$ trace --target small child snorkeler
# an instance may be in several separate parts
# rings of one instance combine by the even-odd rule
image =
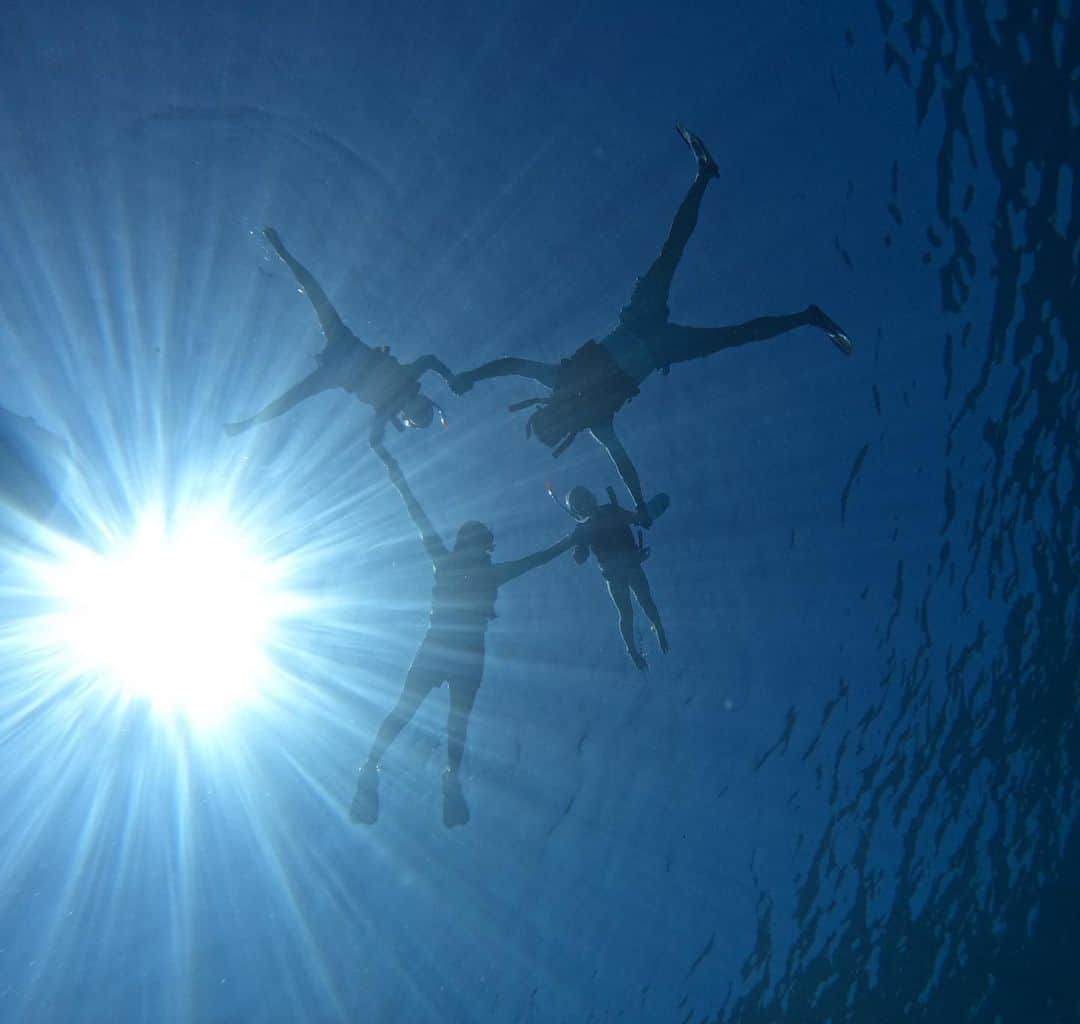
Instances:
[[[581,565],[585,562],[591,552],[596,558],[619,616],[619,628],[629,655],[638,669],[647,670],[646,658],[638,648],[634,634],[634,613],[631,598],[632,592],[651,624],[662,652],[668,653],[667,638],[642,565],[649,555],[640,530],[636,539],[631,527],[647,525],[664,513],[670,504],[667,494],[658,494],[651,499],[644,510],[632,511],[620,506],[612,489],[608,488],[609,503],[601,505],[591,491],[583,486],[575,486],[566,496],[565,509],[580,524],[574,534],[576,543],[574,558]]]

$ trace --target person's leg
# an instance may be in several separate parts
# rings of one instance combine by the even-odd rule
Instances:
[[[460,771],[466,740],[468,722],[475,700],[483,670],[483,649],[479,648],[462,659],[449,683],[450,695],[447,730],[448,734],[448,754],[447,767],[443,775],[443,820],[446,827],[451,828],[469,823],[470,813],[460,782]]]
[[[427,640],[425,640],[411,665],[396,705],[384,720],[377,734],[367,760],[368,765],[377,765],[389,747],[412,718],[420,704],[432,689],[441,682],[442,676],[433,664],[433,657]]]
[[[633,574],[630,581],[630,586],[642,610],[650,622],[656,634],[658,644],[662,652],[666,654],[668,650],[668,643],[658,610],[651,594],[651,589],[643,569],[639,567]]]
[[[356,789],[350,809],[350,818],[354,823],[369,825],[376,823],[379,811],[378,780],[379,764],[386,750],[412,718],[423,699],[442,680],[436,666],[438,652],[433,650],[428,636],[421,645],[406,676],[401,693],[394,708],[386,717],[381,725],[366,761],[360,770]]]
[[[647,667],[643,656],[636,646],[636,639],[634,635],[634,616],[629,587],[625,582],[619,582],[607,580],[609,593],[618,613],[619,619],[619,629],[628,653],[636,666],[643,670]]]
[[[246,420],[226,424],[224,428],[227,434],[234,435],[244,432],[254,426],[276,418],[308,398],[337,386],[332,380],[326,370],[319,368],[306,377],[268,405],[254,416]]]
[[[647,340],[653,349],[658,365],[664,366],[705,357],[723,350],[770,339],[804,326],[818,326],[810,307],[806,310],[788,315],[759,317],[741,324],[718,327],[691,327],[674,324],[666,324],[650,332]]]
[[[686,245],[696,226],[701,202],[708,182],[717,174],[716,165],[699,139],[680,127],[679,132],[698,160],[698,172],[677,210],[667,237],[659,255],[645,275],[637,281],[629,302],[620,313],[620,321],[632,329],[666,322],[668,315],[667,301],[673,277]]]
[[[645,337],[659,366],[665,367],[675,363],[706,357],[722,350],[760,341],[768,340],[801,327],[815,327],[822,331],[844,354],[851,355],[853,344],[847,334],[815,304],[799,312],[785,315],[760,317],[741,324],[707,328],[666,323],[650,329]]]
[[[484,655],[482,649],[470,658],[472,664],[463,664],[449,684],[449,703],[447,727],[447,768],[451,773],[458,774],[462,761],[466,742],[468,723],[482,676]]]
[[[343,331],[348,331],[336,310],[313,275],[291,255],[284,245],[275,229],[268,227],[263,232],[266,239],[278,255],[288,266],[314,308],[324,334],[329,341],[334,340]]]

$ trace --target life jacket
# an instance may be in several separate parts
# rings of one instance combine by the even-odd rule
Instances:
[[[317,358],[320,366],[333,367],[343,373],[344,379],[341,386],[364,402],[373,406],[377,413],[390,414],[398,413],[408,401],[420,392],[419,382],[402,368],[401,364],[385,346],[372,348],[351,342],[347,343],[336,342],[325,349]]]
[[[498,586],[491,563],[486,560],[477,561],[475,555],[452,551],[436,563],[432,599],[431,626],[481,632],[496,615],[495,608]]]
[[[509,406],[511,413],[534,405],[539,407],[530,416],[526,425],[527,437],[535,433],[544,444],[552,448],[554,457],[560,456],[582,430],[609,421],[622,406],[638,394],[639,390],[633,379],[621,369],[604,346],[594,340],[589,340],[570,357],[561,361],[552,393],[546,397],[529,399]]]
[[[649,557],[649,549],[645,546],[642,532],[638,531],[636,538],[626,519],[627,511],[619,505],[613,490],[608,487],[609,503],[598,506],[585,522],[588,532],[588,543],[600,566],[602,573],[606,576],[616,575],[620,571],[638,566]]]

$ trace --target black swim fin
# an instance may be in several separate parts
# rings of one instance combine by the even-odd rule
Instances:
[[[710,178],[718,176],[718,166],[702,140],[695,134],[677,122],[675,126],[677,132],[691,151],[697,161],[700,174]]]
[[[377,820],[379,811],[378,778],[378,768],[371,765],[365,765],[360,771],[355,794],[350,809],[350,818],[353,823],[358,824],[373,825]]]
[[[816,324],[827,336],[841,352],[848,356],[852,355],[854,348],[853,341],[845,331],[816,305],[811,305],[810,310],[815,319]]]
[[[446,827],[451,828],[467,824],[470,819],[470,812],[463,793],[457,772],[446,769],[442,775],[443,795],[443,820]]]

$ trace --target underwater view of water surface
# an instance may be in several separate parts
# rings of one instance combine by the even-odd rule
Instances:
[[[1070,1022],[1079,1020],[1080,788],[1080,453],[1080,22],[1073,2],[917,0],[759,5],[614,3],[16,3],[0,28],[0,821],[0,1020],[15,1022],[861,1022]]]

